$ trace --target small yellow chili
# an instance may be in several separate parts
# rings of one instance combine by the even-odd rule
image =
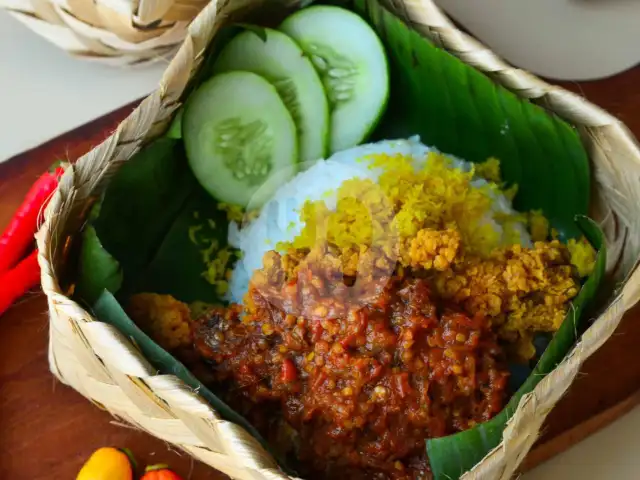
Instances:
[[[110,447],[103,447],[94,452],[84,465],[75,480],[133,480],[133,471],[129,456],[124,452],[118,449]]]

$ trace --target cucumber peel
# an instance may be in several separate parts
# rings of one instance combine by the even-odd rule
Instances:
[[[353,147],[365,140],[376,126],[384,111],[389,95],[389,74],[387,61],[383,45],[374,30],[357,14],[339,7],[320,5],[302,9],[288,17],[281,25],[279,29],[294,39],[310,59],[322,79],[331,109],[331,141],[330,148],[332,153]]]

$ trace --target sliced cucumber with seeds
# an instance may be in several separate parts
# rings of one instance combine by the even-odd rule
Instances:
[[[279,182],[268,181],[273,177],[286,181],[296,173],[298,153],[295,123],[274,87],[265,79],[251,72],[240,71],[219,74],[200,86],[190,97],[186,105],[183,117],[183,136],[187,155],[192,171],[202,186],[213,196],[223,202],[245,206],[249,204],[259,205],[269,198],[278,187]]]
[[[329,144],[329,109],[322,82],[312,64],[297,44],[290,37],[279,31],[265,28],[260,30],[264,37],[249,29],[239,34],[221,51],[213,69],[214,73],[239,70],[249,71],[264,77],[274,85],[290,112],[298,130],[300,161],[314,161],[327,156]]]
[[[382,115],[389,95],[389,77],[387,61],[382,43],[370,26],[356,14],[342,8],[330,6],[313,6],[299,11],[288,17],[280,26],[280,30],[292,37],[309,57],[319,73],[324,84],[331,110],[331,151],[335,152],[352,147],[362,142],[371,132]]]

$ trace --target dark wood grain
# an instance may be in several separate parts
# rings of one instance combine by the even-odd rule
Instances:
[[[168,463],[185,479],[220,480],[227,477],[192,459],[187,455],[170,450],[167,444],[142,432],[120,426],[109,414],[101,410],[71,389],[54,380],[48,369],[47,356],[48,320],[44,295],[34,293],[0,318],[0,350],[2,357],[0,364],[0,478],[4,480],[72,480],[94,450],[103,446],[129,447],[141,464]]]
[[[33,292],[0,318],[0,478],[13,480],[58,479],[72,479],[88,456],[99,446],[112,445],[131,448],[142,463],[170,463],[183,477],[199,480],[222,479],[223,475],[191,459],[187,455],[170,450],[166,444],[143,433],[115,424],[112,418],[72,390],[54,380],[48,369],[47,358],[48,325],[45,302],[41,294]],[[628,313],[615,334],[585,365],[579,378],[551,414],[545,425],[543,436],[527,458],[523,470],[529,469],[564,450],[630,410],[640,402],[640,307]],[[0,228],[5,225],[34,179],[55,160],[61,158],[73,160],[105,138],[132,109],[132,104],[115,112],[12,159],[0,166]],[[640,67],[612,78],[595,82],[563,83],[564,87],[582,94],[624,121],[635,134],[640,136]]]

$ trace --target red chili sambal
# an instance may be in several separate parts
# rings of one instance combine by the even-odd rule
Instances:
[[[467,316],[451,306],[437,301],[431,291],[428,278],[416,278],[408,270],[379,282],[370,281],[367,296],[359,290],[356,302],[347,282],[335,282],[328,270],[310,263],[296,269],[294,276],[279,255],[274,254],[261,272],[252,279],[244,306],[233,305],[200,322],[194,332],[197,351],[213,363],[217,380],[228,382],[228,396],[266,436],[294,453],[299,461],[299,472],[307,478],[350,478],[410,479],[430,477],[424,439],[452,434],[489,419],[502,409],[505,397],[508,372],[495,335],[484,318]],[[284,424],[289,434],[281,435]]]

